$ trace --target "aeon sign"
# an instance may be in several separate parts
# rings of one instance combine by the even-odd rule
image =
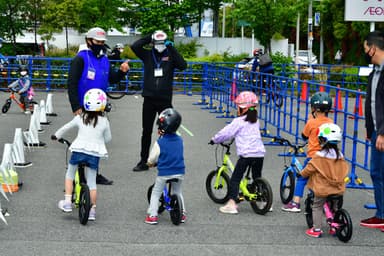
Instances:
[[[345,21],[359,21],[380,22],[384,22],[384,0],[345,0]]]

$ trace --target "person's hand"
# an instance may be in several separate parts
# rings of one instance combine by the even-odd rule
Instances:
[[[51,140],[57,140],[57,137],[55,135],[51,135]]]
[[[82,113],[82,109],[80,108],[74,112],[72,113],[75,115],[80,115]]]
[[[383,153],[384,149],[384,135],[378,135],[376,141],[376,148],[378,151],[382,151]]]
[[[215,144],[213,140],[210,140],[208,144],[210,145],[214,145]]]
[[[128,62],[130,61],[128,60],[127,60],[120,65],[120,70],[125,73],[129,71],[130,68]]]
[[[172,41],[168,40],[166,40],[164,44],[166,47],[170,47],[168,46],[173,47],[174,45],[174,43]]]

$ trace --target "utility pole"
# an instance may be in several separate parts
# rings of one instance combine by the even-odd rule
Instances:
[[[314,0],[309,0],[308,13],[308,63],[310,68],[311,68],[312,56],[312,48],[313,34],[313,30],[312,13],[312,1]]]

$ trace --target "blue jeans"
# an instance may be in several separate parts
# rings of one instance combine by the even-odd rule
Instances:
[[[302,198],[304,194],[304,190],[306,185],[308,181],[308,178],[305,178],[301,176],[299,176],[298,178],[297,176],[295,188],[294,195],[295,196]],[[304,168],[311,158],[306,158],[303,164],[303,168]]]
[[[377,135],[374,131],[371,138],[371,154],[370,169],[370,173],[373,184],[374,190],[374,194],[375,202],[377,210],[375,217],[383,219],[384,217],[384,152],[376,150],[376,143]]]

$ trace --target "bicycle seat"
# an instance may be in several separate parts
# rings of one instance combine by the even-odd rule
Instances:
[[[332,195],[327,196],[327,200],[332,201],[341,200],[343,199],[343,195],[336,194],[332,194]]]
[[[166,182],[168,183],[177,182],[180,180],[177,178],[172,178],[170,180],[169,178]]]

